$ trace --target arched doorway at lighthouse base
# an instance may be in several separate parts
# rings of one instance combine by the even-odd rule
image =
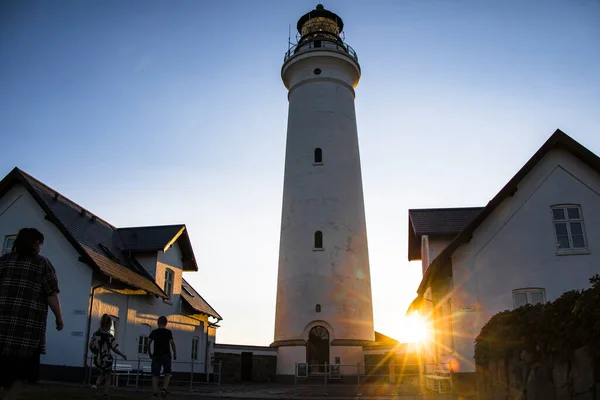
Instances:
[[[329,364],[330,339],[328,330],[324,327],[319,325],[312,328],[309,332],[309,339],[307,345],[307,360],[309,367],[309,373],[312,374],[326,373],[325,364]]]

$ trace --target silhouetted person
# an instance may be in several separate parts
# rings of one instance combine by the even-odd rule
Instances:
[[[59,291],[58,282],[54,267],[48,259],[39,254],[45,238],[42,233],[32,228],[22,228],[18,234],[11,252],[0,257],[0,382],[4,390],[4,400],[15,400],[25,380],[34,384],[39,378],[40,355],[44,351],[48,306],[55,316],[56,328],[59,332],[64,326],[60,303],[58,295]]]
[[[149,337],[149,353],[152,360],[151,370],[152,374],[153,396],[158,398],[158,383],[161,372],[161,368],[164,375],[164,387],[162,391],[164,397],[167,395],[171,374],[171,347],[173,351],[173,359],[177,360],[176,348],[172,333],[166,326],[168,322],[166,317],[162,316],[158,318],[158,329],[153,330]],[[154,350],[152,351],[151,343],[154,343]]]

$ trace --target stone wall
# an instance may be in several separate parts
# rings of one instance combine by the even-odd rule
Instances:
[[[218,352],[214,352],[214,362],[221,362],[221,383],[237,383],[241,382],[242,363],[241,354]],[[271,382],[275,381],[277,357],[269,355],[252,354],[252,382]]]
[[[478,400],[600,400],[600,358],[594,356],[587,346],[576,350],[568,360],[564,361],[552,357],[535,355],[525,352],[506,359],[492,362],[486,365],[477,365],[476,373]]]

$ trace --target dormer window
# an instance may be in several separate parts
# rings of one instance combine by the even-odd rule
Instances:
[[[165,268],[164,285],[164,291],[170,299],[172,297],[174,284],[174,274],[173,270],[167,268],[166,270]]]

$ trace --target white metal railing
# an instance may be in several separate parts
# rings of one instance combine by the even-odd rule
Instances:
[[[310,41],[301,43],[300,49],[306,46],[307,49],[321,48],[319,49],[336,49],[345,52],[357,61],[358,61],[358,56],[355,50],[349,45],[345,43],[341,42],[334,41],[330,39],[325,38],[321,38],[320,41],[323,42],[328,42],[327,46],[316,47],[314,44],[314,41]],[[293,56],[299,48],[298,49],[298,43],[291,46],[285,54],[284,57],[284,62]]]
[[[189,391],[194,391],[194,386],[210,384],[217,386],[217,390],[220,390],[221,383],[222,367],[221,361],[213,362],[207,365],[210,367],[205,371],[205,364],[192,360],[190,361],[172,361],[172,370],[171,385],[189,387]],[[141,387],[151,382],[151,366],[152,360],[148,358],[141,358],[124,360],[115,358],[113,362],[112,374],[113,378],[112,383],[113,386],[118,386],[123,379],[126,386]],[[93,355],[88,359],[87,372],[87,384],[92,384],[93,380],[93,376],[99,375],[93,361]]]
[[[384,363],[376,365],[362,364],[330,364],[311,365],[304,363],[296,363],[294,378],[294,391],[296,395],[301,395],[302,389],[308,388],[317,389],[321,387],[324,395],[328,395],[328,386],[337,385],[334,392],[341,392],[345,395],[359,396],[364,395],[377,395],[368,391],[391,390],[397,395],[418,395],[423,393],[425,388],[424,374],[422,364],[394,364]],[[386,396],[390,394],[386,392]]]

